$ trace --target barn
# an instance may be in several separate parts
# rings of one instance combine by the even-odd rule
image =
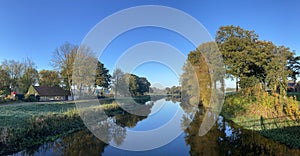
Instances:
[[[68,94],[65,90],[58,86],[53,87],[43,86],[30,86],[30,88],[28,90],[27,94],[37,96],[35,97],[39,97],[40,100],[38,101],[67,101],[68,99]]]

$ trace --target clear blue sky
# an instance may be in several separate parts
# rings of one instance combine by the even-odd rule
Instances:
[[[100,21],[104,18],[120,10],[135,6],[144,5],[162,5],[176,8],[189,14],[203,24],[213,37],[220,26],[227,25],[238,25],[246,29],[255,30],[262,40],[268,40],[273,42],[278,45],[284,45],[295,51],[297,55],[300,55],[300,1],[294,0],[287,1],[271,0],[267,0],[263,1],[259,0],[243,1],[239,0],[233,1],[223,1],[207,0],[203,1],[187,0],[183,1],[165,0],[121,0],[117,1],[109,0],[102,1],[64,0],[28,0],[24,1],[20,0],[0,0],[0,62],[4,59],[14,59],[20,61],[27,57],[31,58],[36,64],[39,69],[51,69],[50,62],[54,49],[67,41],[68,42],[79,45],[87,33]],[[119,51],[124,51],[133,45],[143,41],[153,40],[157,41],[168,42],[186,54],[195,48],[188,43],[177,44],[182,40],[179,36],[174,35],[171,40],[166,37],[158,37],[155,35],[146,33],[143,37],[135,41],[121,42],[116,41],[115,44]],[[160,74],[153,74],[153,71],[147,73],[145,70],[149,68],[149,64],[139,67],[136,72],[148,77],[151,81],[155,82],[159,81],[163,73],[168,73],[172,78],[164,85],[169,85],[176,84],[174,76],[166,67],[153,67],[153,69],[161,69]],[[112,60],[117,56],[113,53],[116,48],[112,48],[111,52],[105,53],[106,57],[111,59],[102,60],[108,68],[112,68],[114,62]],[[134,30],[126,34],[131,35],[139,34],[139,30]],[[168,32],[160,32],[152,31],[161,35]],[[126,39],[126,35],[122,38]],[[121,35],[118,39],[122,39]]]

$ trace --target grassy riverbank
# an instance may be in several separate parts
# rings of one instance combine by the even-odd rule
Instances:
[[[13,153],[33,146],[42,144],[49,141],[53,141],[60,137],[81,129],[85,127],[76,109],[76,105],[73,103],[52,103],[37,104],[33,103],[34,104],[29,103],[20,105],[12,105],[0,106],[0,144],[1,148],[0,151],[0,155]],[[97,107],[105,110],[108,115],[112,115],[116,113],[121,108],[115,103],[108,104],[102,104]]]
[[[275,94],[271,95],[262,91],[262,93],[255,95],[246,97],[243,93],[239,93],[232,95],[227,95],[222,111],[222,115],[227,119],[232,121],[246,129],[257,131],[267,138],[278,141],[287,145],[294,148],[300,148],[300,138],[297,136],[300,136],[300,125],[298,103],[297,98],[291,95],[283,97],[278,97],[280,96]]]

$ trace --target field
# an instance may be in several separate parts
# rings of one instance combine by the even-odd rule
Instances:
[[[61,115],[71,110],[75,109],[75,107],[76,107],[74,103],[57,103],[37,104],[33,104],[27,103],[24,105],[20,105],[14,106],[12,105],[0,106],[0,127],[8,127],[15,128],[23,126],[29,120],[34,117],[42,116],[55,115]]]

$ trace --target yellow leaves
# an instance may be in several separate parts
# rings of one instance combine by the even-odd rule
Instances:
[[[300,114],[297,101],[296,102],[296,97],[291,97],[287,98],[285,109],[286,115],[290,117],[293,120],[299,120],[299,116]]]

